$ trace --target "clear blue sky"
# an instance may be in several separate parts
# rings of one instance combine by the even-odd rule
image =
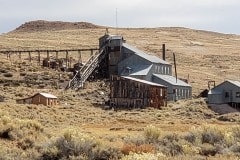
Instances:
[[[225,33],[240,34],[240,21],[238,16],[240,15],[240,0],[0,0],[0,33],[5,33],[10,31],[22,24],[29,21],[38,20],[61,21],[79,22],[84,21],[107,26],[116,26],[116,7],[117,9],[117,21],[118,27],[164,27],[168,26],[175,27],[184,27],[220,32]]]

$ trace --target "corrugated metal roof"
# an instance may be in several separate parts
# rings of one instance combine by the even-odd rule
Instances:
[[[139,82],[147,84],[154,86],[167,87],[163,85],[162,85],[152,82],[144,80],[131,77],[125,76],[120,76],[122,77],[126,79],[127,79]]]
[[[137,55],[153,63],[169,64],[171,64],[155,56],[147,54],[142,51],[141,51],[138,49],[126,43],[123,43],[123,47],[124,47],[130,50],[136,54]]]
[[[212,89],[207,93],[210,94],[215,94],[213,95],[218,94],[222,94],[222,92],[217,90]]]
[[[57,97],[51,94],[47,93],[37,93],[47,98],[55,98],[53,99],[57,98]]]
[[[227,81],[239,87],[240,87],[240,82],[239,81],[229,80],[225,80]]]
[[[107,37],[108,40],[117,39],[123,39],[123,37],[118,35],[109,35],[108,39]]]
[[[192,86],[187,83],[181,80],[177,79],[177,83],[176,80],[176,78],[172,76],[168,75],[154,74],[152,75],[157,76],[155,77],[159,78],[173,85],[178,86],[186,86],[190,87]]]
[[[120,74],[122,75],[130,75],[128,74],[133,75],[147,75],[149,72],[152,66],[153,65],[132,65],[127,67],[130,69],[130,73],[129,73],[125,70]]]

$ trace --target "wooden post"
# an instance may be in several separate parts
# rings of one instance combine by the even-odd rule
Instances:
[[[173,53],[174,63],[175,70],[176,82],[177,84],[177,71],[176,62],[175,53]]]
[[[165,44],[162,44],[162,58],[165,62],[166,57],[165,54]]]
[[[56,59],[58,59],[58,51],[56,51]]]
[[[8,55],[10,55],[9,52],[6,52],[7,58],[8,60],[10,56]]]
[[[49,61],[49,51],[47,49],[47,58]]]
[[[31,53],[32,52],[28,51],[29,57],[29,62],[31,62]]]
[[[19,58],[21,61],[21,51],[19,51]]]
[[[71,68],[72,64],[72,57],[70,57],[69,60],[69,68]]]
[[[56,51],[56,59],[55,57],[56,61],[56,68],[54,69],[59,70],[60,66],[60,63],[58,62],[60,62],[58,58],[58,51]]]
[[[81,53],[80,49],[78,52],[79,54],[79,58],[78,63],[82,63]]]
[[[68,51],[66,49],[66,67],[68,70],[68,62],[69,58],[68,57]]]
[[[39,61],[41,61],[40,52],[39,50],[38,52],[38,64],[40,65],[41,62]]]

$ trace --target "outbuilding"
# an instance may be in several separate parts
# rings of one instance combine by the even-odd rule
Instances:
[[[240,83],[239,81],[227,80],[222,83],[218,85],[211,89],[210,90],[208,93],[208,103],[211,104],[230,104],[233,106],[240,106]]]
[[[51,94],[47,93],[37,93],[32,96],[27,98],[25,98],[16,100],[17,103],[20,104],[37,104],[35,105],[42,104],[48,106],[56,105],[57,103],[57,97]]]

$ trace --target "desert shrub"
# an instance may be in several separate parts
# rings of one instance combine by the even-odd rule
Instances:
[[[164,145],[168,145],[170,143],[174,142],[178,142],[179,140],[179,138],[177,134],[175,133],[169,133],[171,134],[167,134],[164,136],[163,137],[161,140],[161,144]]]
[[[18,159],[22,159],[21,156],[21,151],[19,149],[11,148],[10,148],[6,146],[0,146],[0,160],[7,160]]]
[[[160,146],[159,144],[158,149],[159,150],[163,153],[170,156],[175,156],[183,153],[183,148],[181,142],[180,143],[179,138],[177,134],[173,133],[169,134],[168,134],[163,137],[160,142]]]
[[[183,148],[181,144],[175,141],[171,142],[166,145],[159,150],[166,155],[173,156],[180,155],[178,154],[183,154]]]
[[[240,154],[240,143],[239,143],[232,145],[230,148],[230,149],[232,152]]]
[[[21,71],[20,76],[26,76],[27,73],[26,72],[22,72]]]
[[[118,159],[121,155],[120,151],[116,148],[109,147],[105,146],[101,146],[100,143],[98,143],[94,137],[90,136],[87,134],[81,132],[81,130],[77,129],[67,129],[63,134],[63,135],[57,138],[53,142],[49,143],[42,153],[41,159],[45,160],[50,159],[110,159],[110,158],[114,159]]]
[[[4,73],[3,76],[6,77],[13,77],[13,74],[11,73]]]
[[[202,143],[208,143],[213,145],[216,144],[222,143],[224,140],[224,136],[223,132],[219,129],[215,128],[217,127],[205,126],[207,127],[203,127],[201,134],[201,139]]]
[[[156,160],[165,159],[166,157],[164,154],[160,153],[155,154],[151,153],[132,153],[128,155],[123,157],[121,160]]]
[[[88,159],[100,159],[104,160],[113,159],[121,159],[122,155],[121,151],[119,151],[121,150],[117,148],[113,148],[108,146],[99,146],[95,148],[91,157],[88,157]]]
[[[146,144],[146,140],[145,137],[141,136],[137,136],[133,137],[124,137],[124,140],[125,144],[134,144],[139,145]]]
[[[148,126],[144,129],[144,136],[147,142],[153,143],[158,141],[158,137],[159,138],[161,134],[161,130],[155,127],[155,126],[150,125]]]
[[[149,144],[143,144],[139,145],[133,144],[124,144],[122,148],[121,149],[122,153],[126,155],[127,154],[132,153],[130,152],[135,153],[154,153],[155,151],[155,147],[153,145]]]
[[[35,141],[33,137],[26,137],[22,139],[17,143],[18,148],[20,148],[24,150],[31,148],[33,148],[35,145]]]
[[[40,154],[36,151],[38,150],[33,149],[29,149],[29,150],[23,152],[23,150],[16,147],[9,146],[3,145],[1,146],[0,144],[0,160],[31,160],[38,159],[39,155]]]
[[[199,153],[200,155],[209,156],[214,156],[219,152],[219,148],[210,144],[206,143],[204,144],[203,144],[199,147],[201,148]]]
[[[232,130],[232,134],[234,138],[235,141],[240,142],[240,126],[235,126],[237,127],[233,127]]]
[[[84,154],[88,156],[90,156],[93,148],[96,147],[97,144],[93,137],[90,137],[89,135],[81,133],[80,131],[73,129],[68,129],[70,130],[66,130],[64,134],[56,140],[55,144],[58,149],[59,150],[61,155],[66,156],[72,155],[76,155],[76,156]]]
[[[8,73],[8,70],[4,69],[0,69],[0,73]]]
[[[31,135],[35,136],[36,138],[41,134],[43,133],[43,127],[39,122],[32,120],[25,120],[13,119],[7,116],[0,116],[0,137],[3,138],[11,140],[17,140],[19,141],[25,137],[27,137]]]
[[[183,138],[188,142],[193,143],[191,144],[195,143],[196,139],[197,139],[196,135],[190,132],[191,133],[187,133],[186,136],[185,134]]]

